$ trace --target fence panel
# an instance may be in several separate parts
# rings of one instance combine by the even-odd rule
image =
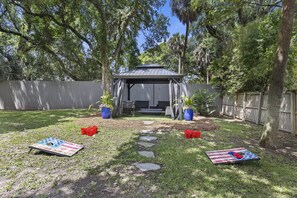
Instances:
[[[224,115],[233,116],[234,102],[234,98],[230,96],[226,95],[223,97],[222,110]]]
[[[235,118],[261,124],[263,125],[266,122],[267,114],[268,95],[255,92],[246,92],[248,93],[240,93],[236,94],[236,102],[232,104],[232,99],[233,97],[224,95],[223,104],[222,114],[229,116],[233,116],[233,107],[235,103],[235,114],[236,112]],[[279,129],[283,131],[290,132],[296,134],[296,130],[297,114],[296,110],[297,102],[295,93],[286,92],[283,96],[281,103],[279,122]],[[292,117],[294,113],[295,113],[295,117]],[[247,95],[245,99],[245,94]]]
[[[99,100],[102,94],[101,83],[92,82],[74,81],[75,82],[41,81],[6,81],[0,83],[0,109],[13,110],[32,110],[39,109],[43,110],[54,109],[82,108],[87,108],[89,105],[94,103]]]

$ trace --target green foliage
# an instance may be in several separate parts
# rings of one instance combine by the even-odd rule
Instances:
[[[233,33],[234,38],[228,47],[223,50],[223,55],[214,61],[210,66],[213,76],[212,81],[213,83],[222,87],[228,92],[233,93],[239,91],[264,91],[268,86],[270,79],[270,74],[275,58],[277,35],[279,16],[279,12],[274,12],[274,13],[262,19],[250,23],[245,26],[236,26]]]
[[[95,80],[100,78],[102,67],[106,68],[104,74],[108,79],[111,70],[118,71],[120,67],[134,67],[138,62],[137,57],[139,52],[135,41],[139,31],[144,31],[148,41],[146,46],[152,46],[168,37],[167,27],[168,25],[168,19],[157,11],[165,2],[161,0],[115,1],[95,1],[89,0],[81,1],[77,0],[60,2],[55,0],[31,1],[32,0],[16,1],[5,0],[0,3],[0,44],[1,48],[0,53],[0,79],[52,80],[64,80],[68,79],[79,80]],[[7,61],[7,54],[9,54],[13,61]]]
[[[101,107],[106,107],[111,109],[112,112],[113,108],[113,99],[108,91],[106,94],[105,92],[105,94],[101,96],[101,103],[100,107],[103,108]]]
[[[197,112],[198,112],[203,116],[208,116],[212,115],[215,111],[216,105],[216,99],[218,96],[218,94],[216,93],[210,93],[206,90],[200,89],[202,90],[196,90],[192,97],[193,102],[192,102]]]
[[[181,100],[183,104],[183,110],[188,109],[195,109],[194,102],[194,96],[183,96],[182,95]]]
[[[172,52],[167,44],[168,43],[162,43],[157,46],[153,48],[149,49],[144,52],[138,57],[142,64],[146,64],[157,63],[171,70],[176,71],[178,70],[178,57],[174,54]]]

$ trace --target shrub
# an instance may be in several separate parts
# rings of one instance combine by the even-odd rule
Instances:
[[[200,115],[205,116],[209,116],[213,114],[215,112],[216,102],[215,102],[218,95],[217,93],[210,93],[206,90],[196,90],[193,96],[193,106],[194,106],[196,111],[200,113]]]

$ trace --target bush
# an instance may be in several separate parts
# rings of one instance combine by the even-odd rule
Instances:
[[[193,96],[193,106],[194,106],[196,111],[200,113],[200,115],[204,116],[208,116],[212,115],[215,111],[216,103],[216,99],[218,96],[218,94],[216,93],[210,93],[206,90],[196,90]]]

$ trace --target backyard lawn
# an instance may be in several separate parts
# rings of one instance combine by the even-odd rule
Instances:
[[[93,112],[82,110],[59,110],[55,111],[0,111],[0,197],[146,197],[297,197],[297,138],[281,132],[279,137],[284,144],[276,150],[266,150],[258,147],[261,127],[247,123],[237,122],[224,118],[197,118],[192,122],[176,121],[163,117],[142,116],[103,120]],[[252,162],[235,165],[213,165],[205,155],[205,151],[228,148],[244,146],[261,157],[260,162]],[[60,157],[36,151],[29,152],[28,145],[47,137],[54,137],[84,145],[85,148],[72,157]],[[141,156],[136,152],[141,149],[136,145],[142,129],[152,129],[158,138],[156,146],[149,149],[155,152],[157,158],[149,159]],[[137,162],[151,162],[161,165],[161,170],[143,173],[131,164]],[[182,132],[186,128],[202,130],[202,137],[198,139],[185,139]],[[80,128],[91,125],[99,125],[99,133],[91,137],[81,135]],[[155,121],[152,125],[144,125],[143,120]]]

